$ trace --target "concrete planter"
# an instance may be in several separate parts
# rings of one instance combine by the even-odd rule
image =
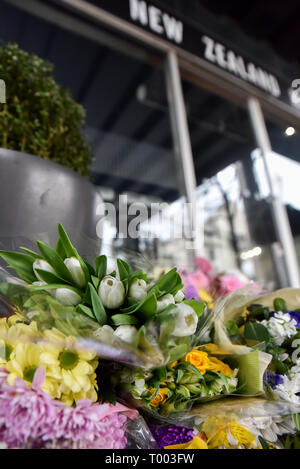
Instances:
[[[27,237],[33,241],[37,235],[46,242],[55,243],[57,237],[56,230],[57,223],[61,222],[67,229],[77,234],[77,248],[86,251],[86,237],[95,239],[93,247],[100,246],[100,241],[96,237],[96,206],[101,203],[101,198],[91,183],[71,170],[61,165],[43,159],[36,156],[15,151],[0,148],[0,245],[2,249],[8,249],[15,248],[14,240]]]

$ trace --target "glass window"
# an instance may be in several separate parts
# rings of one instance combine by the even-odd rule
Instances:
[[[204,232],[203,255],[211,260],[219,271],[241,272],[268,288],[279,286],[279,279],[274,266],[272,243],[275,242],[273,227],[269,219],[268,208],[263,200],[257,198],[258,186],[254,176],[251,156],[256,146],[253,136],[247,110],[219,96],[186,81],[183,81],[185,99],[198,187],[197,188],[198,211],[203,214]],[[264,214],[267,218],[265,223],[264,219]]]
[[[300,169],[300,136],[298,131],[292,126],[279,124],[266,118],[266,125],[270,140],[273,152],[270,156],[272,172],[275,179],[275,189],[277,194],[286,206],[287,211],[298,257],[299,265],[300,263],[300,200],[299,191]],[[263,198],[267,198],[269,194],[269,188],[261,158],[255,153],[253,157],[254,161],[255,176],[258,183],[260,196]]]

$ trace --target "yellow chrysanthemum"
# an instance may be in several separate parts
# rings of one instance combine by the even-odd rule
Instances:
[[[209,450],[223,446],[229,449],[235,449],[242,445],[243,446],[249,449],[257,447],[256,440],[256,436],[251,433],[247,428],[241,425],[240,426],[236,420],[229,421],[227,418],[211,417],[204,422],[202,429],[205,433],[208,439],[207,442]]]
[[[45,366],[47,371],[47,375],[61,382],[60,390],[62,395],[61,399],[65,401],[70,401],[72,394],[75,401],[78,400],[77,395],[80,399],[85,398],[90,398],[96,401],[97,397],[95,390],[96,386],[96,377],[95,370],[98,364],[95,354],[87,350],[78,348],[75,337],[67,337],[55,329],[44,331],[44,339],[50,343],[44,346],[40,358],[41,365]]]
[[[40,362],[41,348],[37,344],[25,343],[18,343],[10,355],[10,358],[5,367],[10,372],[8,379],[9,384],[13,385],[15,378],[21,378],[29,384],[31,384],[33,380],[35,372],[41,364]],[[58,395],[57,389],[59,386],[57,382],[46,375],[45,380],[42,386],[42,389],[54,397]]]
[[[0,364],[5,365],[9,359],[12,352],[18,343],[28,343],[32,342],[32,337],[38,337],[39,335],[36,324],[35,323],[27,324],[20,322],[20,318],[18,315],[14,315],[7,319],[6,318],[0,319]]]
[[[8,380],[12,385],[16,377],[24,379],[29,385],[32,381],[36,370],[40,365],[44,367],[46,375],[42,389],[56,399],[62,400],[70,405],[78,400],[88,398],[97,401],[96,369],[98,364],[95,354],[83,349],[78,349],[76,337],[67,337],[62,333],[55,329],[39,332],[35,320],[29,324],[22,322],[20,316],[14,315],[11,319],[0,319],[0,365],[4,366],[10,373]]]

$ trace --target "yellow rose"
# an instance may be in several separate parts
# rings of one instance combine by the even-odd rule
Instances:
[[[221,361],[215,357],[210,357],[209,360],[209,367],[208,369],[214,372],[220,372],[224,375],[227,376],[231,376],[233,372],[229,366]]]
[[[169,389],[167,388],[160,388],[158,393],[155,399],[153,399],[150,401],[150,405],[154,407],[158,407],[161,404],[165,403]],[[155,388],[151,388],[150,391],[152,396],[155,395]]]
[[[188,362],[196,368],[203,376],[209,368],[209,363],[208,354],[205,352],[195,349],[190,352],[184,357],[184,361]]]
[[[175,361],[168,365],[170,368],[175,368],[177,366],[178,362],[179,361]]]

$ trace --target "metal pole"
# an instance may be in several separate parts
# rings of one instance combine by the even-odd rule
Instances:
[[[202,221],[202,214],[197,213],[196,202],[196,178],[189,131],[188,126],[185,104],[183,94],[177,56],[175,52],[169,51],[167,55],[166,66],[166,72],[167,90],[169,106],[175,151],[175,155],[177,163],[181,192],[186,198],[188,205],[188,213],[191,237],[192,237],[192,249],[196,255],[203,255],[204,233],[204,227]]]
[[[272,149],[261,108],[259,101],[255,98],[248,98],[248,108],[257,143],[260,148],[265,168],[266,176],[268,181],[270,194],[270,201],[275,228],[278,238],[283,250],[283,257],[287,274],[288,286],[300,288],[300,277],[299,268],[294,241],[291,230],[286,208],[276,190],[276,178],[273,173],[271,160],[272,158]]]

